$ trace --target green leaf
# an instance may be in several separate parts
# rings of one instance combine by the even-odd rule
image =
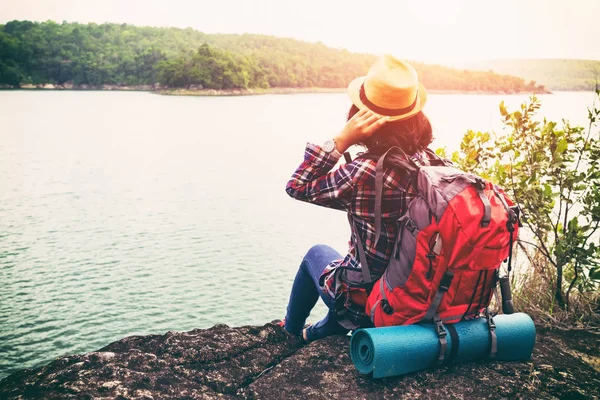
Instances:
[[[501,116],[502,116],[506,117],[508,114],[504,101],[501,101],[499,108]]]
[[[568,144],[567,140],[563,138],[558,143],[557,148],[557,152],[561,154],[565,152],[567,149],[568,148]]]
[[[443,158],[447,158],[447,151],[446,147],[443,147],[436,149],[435,152],[439,157]]]

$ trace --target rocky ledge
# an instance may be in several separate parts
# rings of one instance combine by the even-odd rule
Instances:
[[[0,381],[0,399],[80,399],[105,398],[128,399],[270,399],[293,398],[305,399],[478,398],[528,398],[597,399],[600,394],[600,334],[589,331],[572,331],[542,330],[538,335],[533,357],[530,362],[504,363],[487,361],[452,365],[399,377],[375,380],[359,375],[349,358],[349,337],[332,337],[306,345],[277,326],[269,324],[262,327],[250,326],[235,328],[220,324],[209,329],[186,332],[169,332],[163,335],[129,337],[113,343],[95,352],[60,358],[41,368],[20,371]]]

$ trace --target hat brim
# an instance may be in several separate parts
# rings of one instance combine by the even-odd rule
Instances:
[[[389,116],[389,121],[395,121],[409,118],[420,112],[423,108],[427,100],[427,92],[424,86],[420,82],[419,84],[417,99],[415,106],[412,110],[404,114],[393,116]],[[365,80],[365,76],[354,79],[349,85],[347,91],[352,103],[360,109],[370,109],[360,99],[360,89]]]

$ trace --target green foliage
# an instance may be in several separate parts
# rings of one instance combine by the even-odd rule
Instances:
[[[581,293],[597,289],[600,281],[600,169],[600,131],[598,127],[600,112],[595,106],[588,110],[589,127],[571,126],[566,120],[559,124],[548,120],[537,121],[535,115],[541,105],[534,95],[529,102],[521,105],[520,109],[510,112],[501,102],[500,112],[508,131],[505,135],[469,131],[464,136],[459,150],[452,155],[453,161],[461,168],[484,176],[505,188],[524,213],[526,230],[520,235],[520,246],[526,250],[534,249],[538,256],[533,258],[528,252],[529,259],[540,269],[550,264],[555,272],[554,295],[559,306],[568,305],[570,292],[575,288]],[[600,91],[596,90],[596,95],[600,100]],[[542,260],[541,264],[532,260]]]
[[[177,57],[162,61],[157,66],[159,81],[171,87],[187,87],[193,84],[208,88],[220,89],[247,88],[249,79],[247,71],[243,69],[242,64],[229,52],[212,49],[208,44],[203,44],[197,51],[189,54],[184,54]]]
[[[90,24],[18,21],[12,21],[0,26],[0,83],[15,86],[26,83],[39,84],[72,82],[76,84],[151,85],[158,82],[174,87],[186,87],[193,84],[216,89],[239,88],[302,87],[345,88],[351,80],[366,73],[374,59],[373,55],[352,53],[344,50],[330,48],[320,43],[308,43],[295,40],[261,35],[246,34],[242,35],[207,34],[191,29],[137,27],[125,24]],[[434,65],[414,63],[421,80],[428,89],[488,91],[500,92],[543,91],[543,87],[527,84],[520,78],[487,72],[460,70]]]

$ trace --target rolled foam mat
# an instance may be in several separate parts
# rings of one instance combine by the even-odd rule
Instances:
[[[350,345],[351,357],[356,368],[362,374],[372,374],[373,378],[379,378],[400,375],[432,367],[436,364],[439,354],[440,345],[434,324],[418,324],[414,325],[359,329],[353,334]],[[536,333],[534,323],[526,313],[516,313],[509,315],[497,315],[494,319],[497,337],[497,349],[496,360],[511,361],[528,360],[531,356],[535,342]],[[452,343],[452,336],[446,326],[448,344],[446,354],[447,360],[452,353],[454,361],[466,361],[489,357],[491,342],[487,321],[484,317],[470,321],[462,321],[452,325],[456,331],[457,343]]]

